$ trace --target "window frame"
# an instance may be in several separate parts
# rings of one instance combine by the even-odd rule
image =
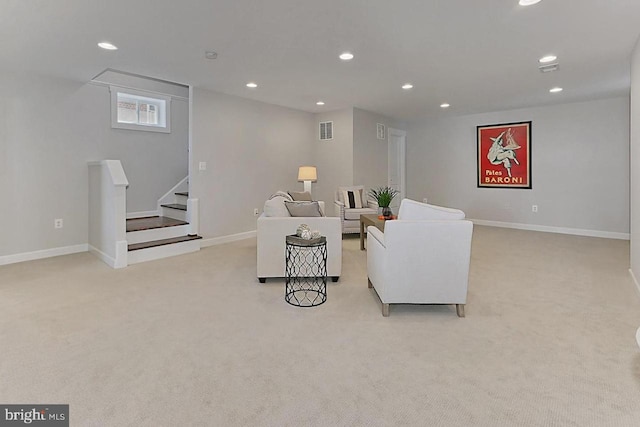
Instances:
[[[160,93],[150,92],[110,85],[111,105],[111,127],[117,129],[134,130],[141,131],[167,133],[171,133],[171,103],[172,97]],[[161,102],[164,101],[165,105],[164,110],[165,114],[164,126],[147,124],[131,123],[124,123],[118,122],[118,93],[146,99],[152,101],[156,100]],[[157,111],[159,116],[163,111]]]

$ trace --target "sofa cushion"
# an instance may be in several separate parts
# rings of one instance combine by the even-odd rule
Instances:
[[[345,220],[358,220],[360,219],[360,215],[365,214],[377,214],[377,210],[376,209],[366,208],[362,208],[360,209],[345,209]]]
[[[291,216],[285,205],[285,201],[292,201],[291,196],[287,193],[283,191],[277,191],[265,202],[263,210],[265,217],[289,217]]]
[[[284,203],[291,217],[321,217],[322,215],[319,205],[317,201],[285,201]]]
[[[286,200],[292,201],[294,200],[292,196],[287,192],[280,190],[279,190],[274,193],[274,194],[270,196],[270,199],[274,198],[279,196],[284,198]]]
[[[290,191],[289,194],[292,198],[293,201],[312,201],[312,198],[310,192],[305,191],[301,192]]]

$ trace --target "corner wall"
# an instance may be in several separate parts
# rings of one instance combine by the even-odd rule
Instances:
[[[627,234],[629,229],[629,102],[627,97],[586,102],[455,117],[411,124],[408,129],[407,158],[408,197],[418,200],[427,197],[431,203],[462,209],[469,218],[482,220]],[[476,171],[476,126],[532,120],[532,190],[477,188]],[[539,206],[538,214],[531,211],[534,204]]]
[[[388,185],[388,133],[390,128],[401,130],[406,130],[405,124],[391,118],[360,109],[353,108],[353,128],[354,132],[353,143],[353,177],[355,185],[364,185],[367,190],[378,187]],[[377,138],[377,123],[385,124],[386,134],[383,140]],[[408,134],[407,139],[411,137]]]
[[[630,267],[636,281],[636,285],[639,285],[638,280],[640,280],[640,197],[639,193],[640,189],[640,38],[636,45],[632,56],[631,75],[631,105],[630,109],[631,147],[630,161],[631,175],[631,238]]]
[[[111,129],[110,95],[107,87],[57,78],[26,74],[1,74],[0,79],[0,187],[4,204],[0,212],[0,257],[88,244],[88,161],[111,159],[121,160],[130,183],[127,193],[129,212],[155,210],[157,199],[188,173],[187,100],[174,102],[172,112],[172,134],[167,134]],[[54,218],[64,219],[63,229],[53,229]]]
[[[190,197],[200,199],[200,234],[206,239],[256,231],[256,218],[253,213],[254,207],[262,211],[265,200],[277,190],[289,191],[302,188],[302,183],[297,182],[298,166],[312,163],[310,143],[313,137],[313,114],[197,88],[193,88],[193,95]],[[331,174],[319,167],[319,178],[323,179]],[[207,162],[207,171],[198,171],[199,162]]]
[[[311,163],[317,167],[318,181],[312,184],[313,198],[325,202],[326,216],[335,216],[334,203],[335,193],[339,186],[353,185],[353,159],[354,155],[353,138],[354,127],[353,122],[353,108],[348,108],[314,115],[313,133],[311,137]],[[318,123],[333,120],[333,140],[319,141]],[[299,183],[299,188],[301,191],[303,183]]]

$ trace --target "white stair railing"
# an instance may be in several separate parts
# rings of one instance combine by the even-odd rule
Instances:
[[[188,235],[199,235],[199,199],[195,198],[189,198],[187,202],[187,221],[189,224],[189,230]]]

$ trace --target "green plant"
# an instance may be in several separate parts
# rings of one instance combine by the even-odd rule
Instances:
[[[368,194],[377,201],[379,207],[389,207],[391,203],[395,197],[399,192],[391,187],[385,186],[387,187],[379,187],[376,189],[371,189]]]

